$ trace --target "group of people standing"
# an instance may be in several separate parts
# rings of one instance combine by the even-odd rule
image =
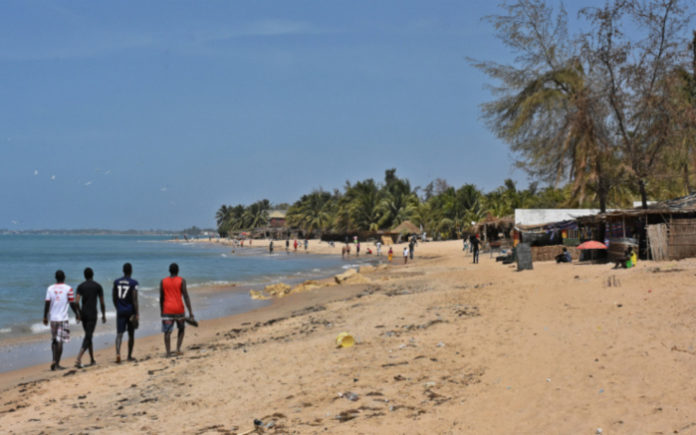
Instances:
[[[70,342],[70,334],[68,315],[68,307],[72,309],[78,323],[83,322],[84,338],[75,363],[75,368],[83,368],[82,358],[87,351],[90,357],[90,365],[96,364],[92,339],[98,320],[97,302],[99,302],[102,323],[106,323],[106,314],[103,288],[94,278],[94,271],[88,267],[84,271],[85,281],[78,286],[76,293],[65,281],[65,274],[61,269],[55,272],[55,284],[48,287],[45,299],[43,325],[50,325],[52,356],[51,370],[59,370],[64,368],[60,364],[64,343]],[[169,266],[170,276],[161,280],[159,291],[160,312],[166,352],[167,357],[172,355],[170,344],[172,332],[175,322],[178,330],[176,355],[181,355],[181,348],[183,341],[186,321],[197,326],[192,310],[185,280],[178,276],[179,268],[175,262]],[[121,363],[121,346],[124,333],[128,332],[128,344],[127,361],[135,361],[133,354],[135,330],[139,327],[140,312],[138,300],[138,282],[132,278],[133,269],[131,263],[125,263],[122,268],[123,276],[113,282],[112,298],[116,313],[115,363]],[[188,308],[189,317],[184,316]]]
[[[408,245],[403,248],[403,253],[404,265],[408,262],[409,258],[413,261],[414,255],[414,251],[417,241],[415,235],[408,240]],[[350,255],[351,251],[351,244],[347,235],[346,237],[346,241],[343,247],[342,245],[341,253],[343,258]],[[356,252],[356,256],[359,256],[360,250],[360,242],[355,235],[353,242]],[[381,256],[382,241],[376,241],[375,244],[377,256]],[[392,262],[394,251],[390,245],[387,254],[388,262]],[[372,250],[368,247],[366,252],[368,254],[372,254]]]

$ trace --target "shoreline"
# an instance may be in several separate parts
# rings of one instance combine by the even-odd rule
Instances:
[[[82,370],[51,373],[47,364],[1,375],[0,425],[10,433],[123,432],[249,433],[254,419],[260,419],[265,433],[595,433],[599,427],[608,433],[684,433],[696,427],[692,409],[696,347],[694,339],[696,295],[692,288],[696,259],[673,262],[639,262],[635,268],[614,270],[608,265],[534,263],[534,269],[518,272],[513,265],[503,265],[484,255],[476,265],[461,250],[461,243],[437,242],[420,247],[415,261],[365,273],[363,283],[335,285],[287,296],[255,311],[202,323],[199,329],[187,328],[183,357],[165,359],[160,335],[136,341],[137,363],[112,364],[108,352],[98,353],[99,366]],[[357,343],[350,348],[336,348],[336,337],[343,332],[351,333]]]
[[[268,300],[251,297],[251,291],[262,292],[265,286],[277,283],[286,284],[293,287],[308,281],[319,282],[330,279],[339,271],[332,268],[321,270],[314,268],[291,275],[280,275],[265,282],[261,275],[248,281],[219,284],[195,284],[188,287],[191,292],[192,304],[198,320],[210,321],[256,310],[255,306],[269,304]],[[46,331],[35,333],[22,333],[18,335],[2,337],[0,341],[0,351],[6,355],[6,368],[0,368],[0,374],[37,365],[37,354],[45,353],[50,356],[50,333]],[[98,320],[94,338],[95,346],[95,354],[112,348],[115,335],[115,316],[107,309],[107,321],[104,325]],[[216,298],[220,299],[248,297],[245,305],[231,305],[227,308],[235,314],[216,314],[213,307],[208,309],[208,315],[200,316],[202,299],[209,305],[208,299]],[[75,323],[71,313],[71,341],[67,345],[61,362],[64,367],[66,360],[76,356],[83,337],[83,330],[81,324]],[[141,327],[136,333],[136,345],[140,340],[159,335],[157,325],[152,326],[141,320]],[[107,307],[111,306],[108,291],[105,291],[105,300]],[[44,345],[47,349],[44,353],[38,349]],[[248,252],[252,255],[259,255],[263,252]],[[7,358],[8,353],[12,353],[13,359]],[[363,262],[376,260],[363,258]],[[346,264],[345,266],[360,266],[353,264]],[[149,321],[154,317],[150,312]],[[320,254],[306,253],[311,256]],[[290,255],[298,255],[291,252]],[[18,351],[21,355],[17,356]]]

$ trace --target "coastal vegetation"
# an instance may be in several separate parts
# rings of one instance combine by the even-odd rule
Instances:
[[[363,231],[389,230],[408,220],[430,234],[443,238],[457,237],[481,219],[503,217],[513,214],[515,208],[547,208],[571,205],[590,205],[586,204],[572,204],[571,191],[567,188],[546,187],[541,189],[533,182],[527,189],[519,190],[513,180],[505,180],[504,185],[486,194],[471,183],[455,188],[442,179],[437,179],[423,188],[412,186],[408,179],[398,177],[394,168],[385,171],[384,182],[377,182],[372,178],[351,183],[347,181],[342,190],[336,189],[331,192],[319,189],[303,195],[287,208],[286,221],[287,226],[315,236],[325,232],[352,233]],[[268,224],[270,212],[274,209],[283,209],[287,205],[273,206],[265,199],[246,206],[241,204],[234,206],[222,205],[216,213],[218,232],[223,236],[234,232],[250,231]]]
[[[568,183],[572,197],[583,203],[587,197],[605,211],[609,204],[620,205],[629,197],[638,197],[646,208],[648,200],[689,193],[694,182],[693,166],[696,161],[694,102],[696,59],[694,43],[689,44],[691,13],[685,0],[610,0],[600,7],[587,7],[580,10],[576,21],[569,27],[567,11],[561,6],[558,11],[543,0],[520,0],[503,5],[504,14],[488,17],[499,38],[514,54],[512,62],[473,62],[491,78],[494,99],[483,106],[483,114],[491,130],[510,146],[517,158],[517,165],[525,170],[535,179],[555,185]],[[570,28],[581,29],[572,34]]]
[[[396,177],[396,169],[387,170],[382,183],[368,178],[332,191],[316,190],[306,194],[287,208],[286,225],[309,234],[388,230],[408,220],[432,235],[443,238],[456,237],[469,230],[476,221],[510,216],[516,208],[589,207],[602,209],[628,207],[637,199],[646,207],[649,200],[673,198],[691,193],[696,177],[696,33],[688,34],[692,13],[684,0],[610,0],[600,7],[583,7],[572,26],[565,8],[555,8],[544,0],[519,0],[502,4],[503,13],[488,18],[497,35],[513,54],[510,62],[471,61],[491,79],[492,100],[482,106],[482,114],[492,132],[509,145],[518,167],[526,171],[533,183],[521,191],[511,179],[488,193],[469,183],[456,188],[440,178],[423,187],[412,187],[408,179]],[[223,235],[233,231],[251,230],[266,225],[272,205],[264,199],[251,205],[223,206],[217,212],[218,231]]]

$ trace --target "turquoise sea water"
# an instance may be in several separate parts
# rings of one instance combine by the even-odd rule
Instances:
[[[95,271],[95,280],[104,286],[108,316],[112,317],[111,282],[120,277],[123,263],[130,262],[134,266],[133,278],[139,281],[144,309],[156,313],[159,281],[168,274],[168,267],[171,262],[178,262],[181,274],[187,281],[194,294],[196,287],[230,283],[253,284],[260,286],[272,282],[326,275],[339,270],[347,264],[338,257],[279,253],[271,256],[263,249],[243,249],[233,253],[230,247],[201,244],[171,243],[166,236],[127,236],[119,235],[97,236],[71,235],[0,235],[0,342],[4,338],[42,332],[46,330],[41,324],[43,305],[46,288],[53,283],[55,270],[61,269],[67,274],[66,282],[74,288],[83,280],[83,269],[89,266]],[[193,310],[199,318],[209,318],[254,308],[254,302],[244,294],[212,301],[194,300],[200,305]]]
[[[180,265],[180,275],[186,279],[190,290],[194,313],[199,320],[221,317],[251,310],[269,302],[250,299],[248,288],[260,289],[267,284],[278,282],[297,282],[308,279],[325,277],[373,259],[366,257],[344,260],[337,256],[318,256],[281,252],[271,255],[263,248],[249,248],[233,251],[231,247],[194,243],[172,243],[169,237],[112,235],[104,236],[64,235],[0,235],[0,372],[16,369],[50,360],[50,341],[40,334],[48,332],[48,328],[41,324],[46,288],[53,283],[55,270],[62,269],[66,274],[66,283],[76,288],[83,279],[83,268],[90,267],[95,271],[95,280],[104,286],[107,311],[107,324],[97,323],[94,339],[95,348],[99,349],[112,346],[115,335],[115,316],[111,296],[112,281],[120,277],[123,263],[130,262],[133,266],[133,278],[140,282],[139,298],[141,310],[140,327],[136,333],[136,355],[138,354],[137,337],[158,333],[160,326],[158,299],[158,282],[168,274],[168,265],[174,261]],[[71,328],[73,339],[65,346],[64,359],[68,365],[79,349],[82,338],[82,327],[75,324],[71,311]],[[239,285],[234,290],[221,292],[204,291],[204,286],[232,284]]]

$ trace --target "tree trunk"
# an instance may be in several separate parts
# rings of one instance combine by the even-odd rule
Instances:
[[[608,187],[608,183],[606,177],[604,173],[601,159],[597,158],[596,161],[596,171],[598,178],[597,192],[599,203],[600,209],[600,213],[605,213],[607,208]]]
[[[691,191],[689,179],[689,172],[688,163],[685,161],[682,166],[684,183],[687,195],[691,193]]]
[[[639,189],[641,197],[642,207],[643,209],[647,209],[647,191],[646,193],[645,183],[644,179],[640,179],[639,182]]]

